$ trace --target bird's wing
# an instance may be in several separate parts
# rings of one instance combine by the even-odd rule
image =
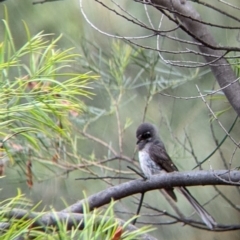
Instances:
[[[177,167],[176,167],[167,153],[165,148],[163,144],[159,141],[156,142],[155,141],[153,145],[152,143],[149,149],[149,153],[152,160],[156,163],[161,166],[161,168],[168,172],[178,171]]]

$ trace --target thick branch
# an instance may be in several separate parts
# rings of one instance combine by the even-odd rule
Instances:
[[[83,213],[83,205],[87,202],[89,206],[90,210],[100,207],[106,204],[110,203],[111,199],[118,200],[134,194],[146,192],[151,190],[164,188],[171,187],[188,186],[207,185],[240,185],[240,171],[235,171],[219,170],[217,171],[201,171],[179,172],[175,172],[166,174],[154,175],[151,180],[143,181],[145,180],[135,180],[131,181],[109,188],[98,193],[92,195],[86,199],[82,200],[63,210],[65,212]]]
[[[82,200],[75,204],[60,212],[37,213],[19,209],[12,209],[4,215],[8,218],[27,219],[32,219],[33,221],[31,224],[32,227],[42,227],[42,231],[48,226],[58,226],[59,221],[62,222],[67,223],[67,229],[71,229],[80,223],[82,224],[78,225],[79,230],[84,228],[83,204],[88,202],[90,210],[104,205],[108,203],[113,199],[116,200],[138,193],[146,192],[151,190],[169,187],[189,186],[206,185],[240,185],[240,171],[235,171],[219,170],[217,171],[202,171],[180,172],[175,172],[166,174],[154,175],[151,180],[146,181],[142,180],[133,180],[107,189],[91,196],[88,199]],[[226,225],[218,224],[214,230],[215,231],[222,231],[235,230],[240,228],[240,225]],[[99,216],[95,218],[95,225],[103,221],[103,220],[108,221],[106,217]],[[129,225],[125,230],[132,231],[136,230],[135,226]],[[8,228],[7,223],[0,223],[0,229],[4,229]],[[155,239],[148,235],[143,235],[143,239]],[[117,219],[120,226],[124,225],[124,221]]]
[[[213,55],[220,56],[223,54],[220,51],[214,50],[214,45],[216,48],[218,44],[215,41],[211,33],[208,29],[207,26],[201,23],[201,18],[198,12],[194,9],[192,5],[189,1],[171,0],[151,0],[152,4],[159,10],[164,10],[168,9],[170,12],[173,11],[175,12],[175,16],[181,21],[182,25],[182,30],[186,32],[189,36],[190,34],[196,42],[201,42],[202,44],[198,46],[203,55],[207,62],[211,62],[217,59],[213,57]],[[223,57],[215,62],[215,64],[210,66],[211,69],[221,88],[232,82],[237,78],[227,60]],[[240,117],[240,86],[239,82],[235,82],[235,83],[224,89],[223,91],[230,103]],[[174,21],[174,17],[170,19]],[[165,9],[161,9],[162,6]],[[195,18],[198,21],[194,21]]]

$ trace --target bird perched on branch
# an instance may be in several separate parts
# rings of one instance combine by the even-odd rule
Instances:
[[[150,179],[152,175],[164,173],[168,172],[179,171],[175,165],[167,153],[165,147],[163,143],[158,135],[158,132],[155,126],[149,123],[143,123],[138,127],[136,132],[137,142],[139,153],[139,160],[141,168],[145,176]],[[196,211],[199,215],[205,224],[212,230],[217,224],[213,218],[198,202],[190,193],[185,187],[179,187],[180,192],[185,196],[188,201]],[[174,188],[166,188],[165,190],[171,198],[175,201],[177,201],[177,198],[174,192]]]

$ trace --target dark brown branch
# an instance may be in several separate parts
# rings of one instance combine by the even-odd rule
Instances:
[[[193,2],[197,2],[197,3],[209,8],[214,10],[219,13],[228,17],[238,22],[240,22],[240,19],[236,17],[232,14],[228,14],[227,12],[220,9],[216,7],[205,2],[204,2],[197,0]]]
[[[48,2],[61,1],[63,0],[38,0],[36,2],[35,0],[32,4],[34,5],[35,4],[43,4]]]

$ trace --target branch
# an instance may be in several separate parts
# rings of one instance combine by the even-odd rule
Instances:
[[[215,41],[210,31],[208,30],[207,26],[201,23],[201,18],[198,12],[194,9],[192,5],[189,1],[170,0],[152,0],[151,2],[155,8],[163,12],[167,10],[171,12],[174,10],[174,13],[177,18],[174,18],[169,15],[166,16],[178,24],[178,18],[181,22],[181,29],[187,33],[188,35],[192,36],[195,41],[203,44],[197,46],[204,55],[203,56],[207,62],[211,62],[217,59],[211,56],[214,55],[220,56],[222,55],[220,51],[213,49],[218,47],[218,45]],[[231,83],[237,78],[227,60],[223,56],[223,58],[217,60],[215,65],[209,65],[213,73],[221,88],[225,87],[226,85]],[[235,82],[235,83],[224,89],[223,91],[230,103],[240,117],[240,93],[240,86],[239,82]],[[198,21],[193,21],[194,18]]]
[[[151,180],[144,181],[139,179],[123,183],[113,187],[108,188],[98,193],[92,195],[86,199],[82,200],[63,210],[63,212],[83,213],[83,205],[87,202],[90,210],[100,207],[106,204],[110,203],[111,199],[117,200],[139,193],[143,193],[148,191],[157,189],[166,188],[185,186],[213,185],[240,185],[240,171],[217,170],[219,171],[200,171],[180,172],[176,172],[165,174],[156,175],[152,176]]]
[[[201,171],[179,172],[175,172],[166,174],[154,175],[151,180],[146,181],[140,180],[133,180],[107,189],[91,196],[86,199],[82,200],[60,212],[46,212],[48,213],[28,212],[30,210],[12,209],[3,215],[9,219],[13,218],[22,219],[30,219],[34,222],[30,223],[32,227],[39,227],[44,231],[47,226],[54,226],[58,228],[60,222],[67,223],[67,230],[77,226],[80,230],[84,228],[84,223],[83,204],[88,203],[89,205],[89,210],[100,207],[110,202],[112,199],[117,200],[138,193],[143,193],[152,190],[161,188],[187,186],[210,185],[240,185],[240,171],[235,171],[219,170],[217,171]],[[215,231],[227,231],[240,229],[240,225],[228,225],[218,224],[214,230]],[[94,219],[96,224],[102,223],[102,221],[108,221],[107,217],[98,216]],[[132,231],[138,230],[135,226],[129,224],[125,230]],[[6,223],[2,222],[0,225],[0,229],[5,229],[9,227]],[[179,222],[184,222],[188,224],[190,220],[186,219],[180,219],[176,218]],[[117,219],[120,226],[126,225],[124,221]],[[148,235],[144,235],[143,239],[155,239]],[[194,222],[190,222],[191,226],[195,226]],[[200,223],[195,222],[198,229]]]
[[[34,5],[35,4],[43,4],[49,2],[60,1],[62,0],[38,0],[36,2],[35,0],[32,4]]]

